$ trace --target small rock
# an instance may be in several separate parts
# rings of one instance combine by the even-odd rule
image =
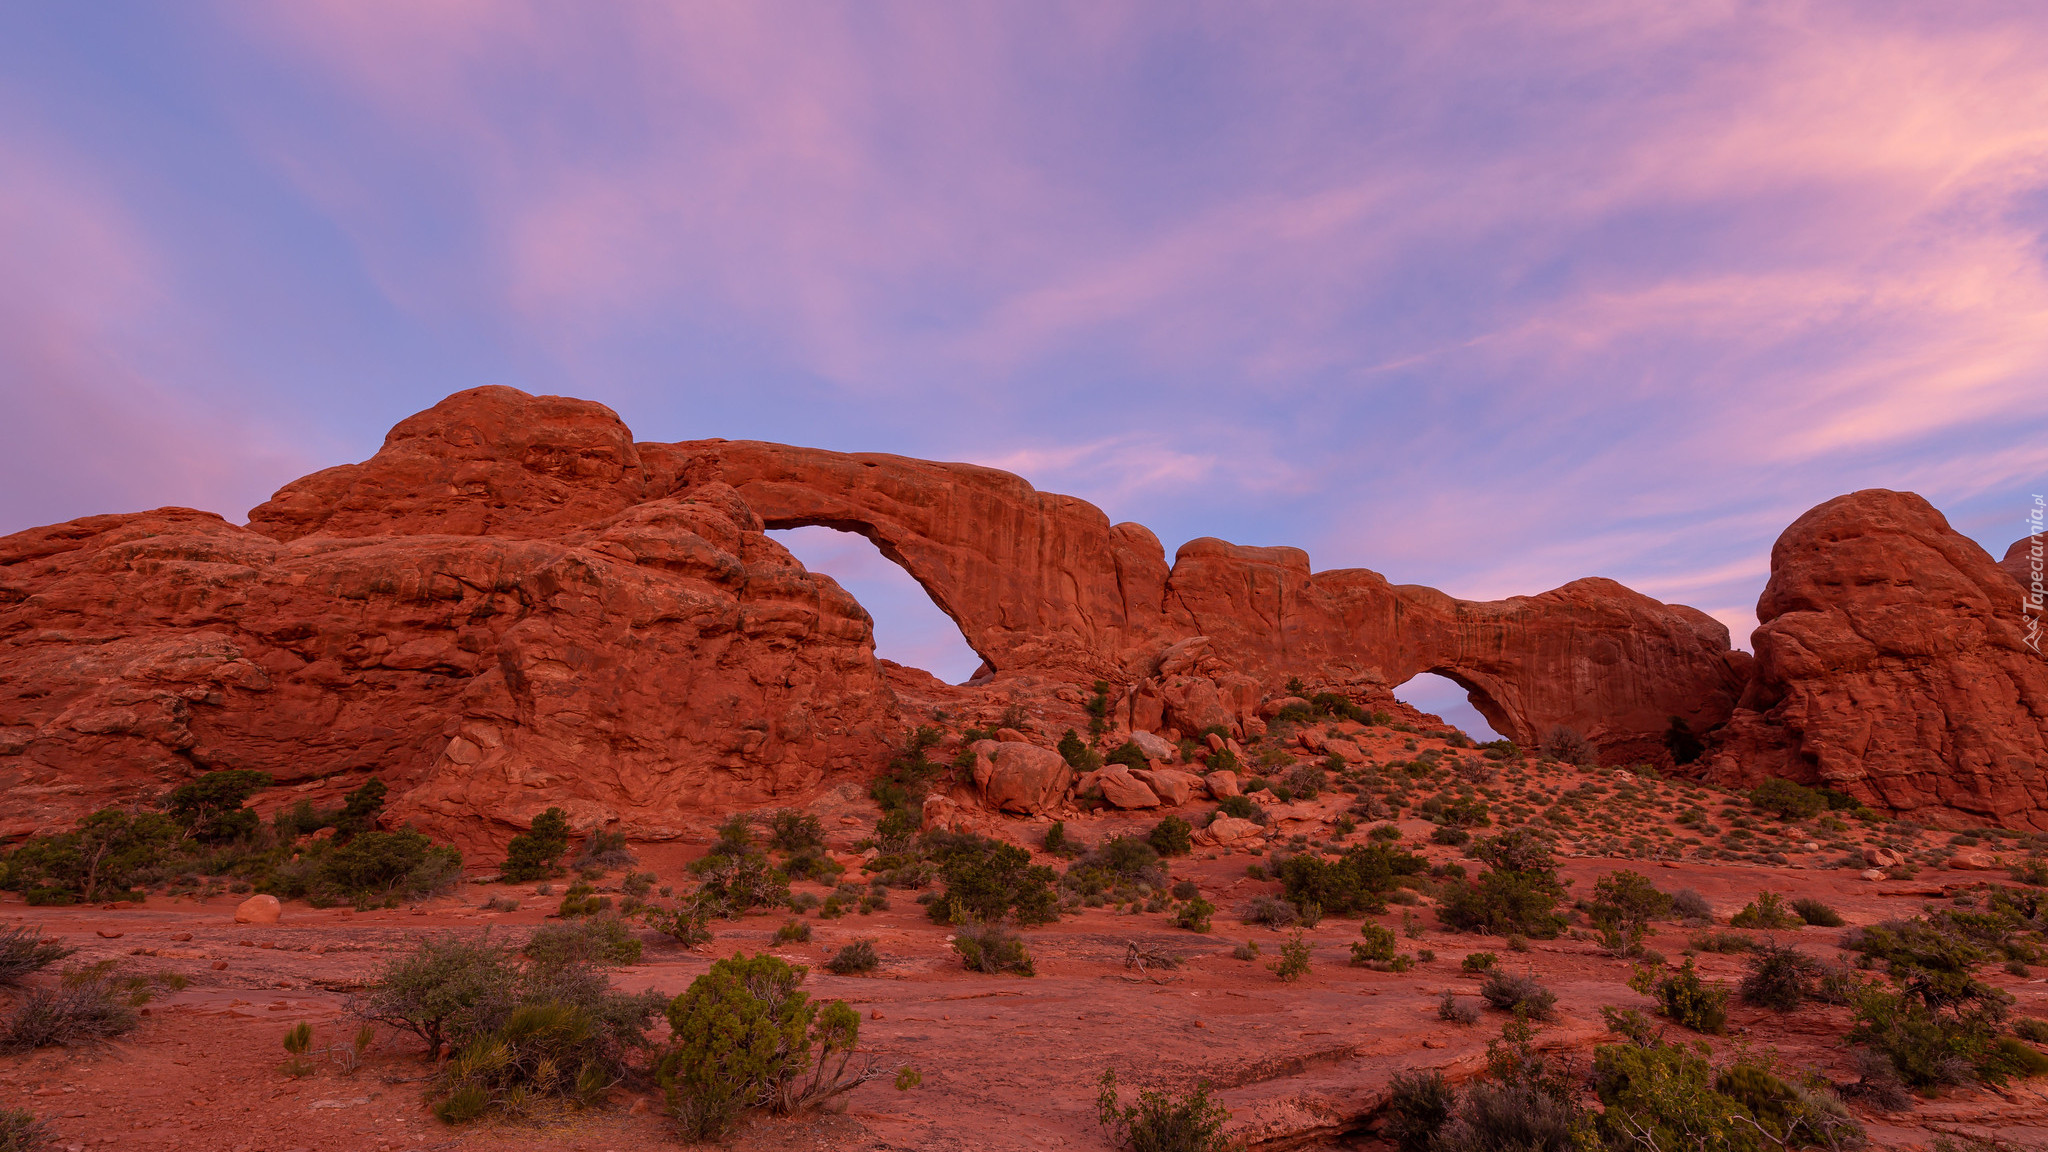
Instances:
[[[125,933],[105,929],[101,929],[96,932],[99,937],[109,939],[117,939],[122,937]]]
[[[193,934],[189,932],[175,933],[171,938],[175,942],[186,942],[193,939]]]
[[[1864,870],[1860,874],[1862,880],[1869,881],[1883,881],[1889,878],[1887,874],[1881,870],[1874,868]]]
[[[281,915],[281,906],[276,897],[266,894],[257,894],[242,902],[236,909],[234,919],[236,923],[273,924],[279,922]]]
[[[212,968],[217,971],[228,969],[228,963],[225,961],[217,961],[213,963]]]
[[[1445,1041],[1434,1039],[1424,1039],[1423,1046],[1428,1049],[1440,1049],[1447,1046]]]

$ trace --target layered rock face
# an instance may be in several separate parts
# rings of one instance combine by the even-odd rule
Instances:
[[[1710,759],[1709,775],[1724,783],[1749,784],[1771,775],[1830,786],[1877,806],[1942,824],[1968,818],[2016,827],[2048,828],[2048,665],[2030,644],[2021,588],[1982,548],[1954,531],[1938,511],[1914,494],[1871,489],[1830,500],[1798,518],[1775,543],[1770,581],[1759,603],[1755,676]]]
[[[461,394],[399,426],[376,459],[300,480],[256,512],[247,530],[189,509],[92,518],[0,538],[0,792],[0,836],[63,823],[103,804],[140,800],[208,768],[256,767],[287,783],[357,780],[374,770],[393,786],[392,815],[466,844],[492,843],[551,803],[566,808],[578,825],[612,824],[640,836],[666,836],[691,812],[764,803],[837,771],[865,771],[893,738],[893,702],[879,679],[867,614],[829,578],[805,572],[731,490],[715,484],[655,497],[621,423],[602,406],[491,389]]]

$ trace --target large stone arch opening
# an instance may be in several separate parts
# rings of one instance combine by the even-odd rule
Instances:
[[[855,528],[831,524],[772,526],[768,534],[790,551],[810,571],[830,576],[867,610],[873,621],[876,656],[922,670],[949,684],[966,683],[987,661],[968,641],[955,618],[887,546]]]
[[[1436,714],[1481,742],[1502,738],[1528,744],[1529,734],[1518,731],[1527,727],[1498,702],[1493,694],[1473,677],[1450,668],[1439,666],[1420,671],[1392,689],[1396,698],[1423,711]]]

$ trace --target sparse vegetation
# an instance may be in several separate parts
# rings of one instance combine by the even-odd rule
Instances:
[[[73,954],[75,950],[56,940],[43,937],[41,928],[16,925],[0,930],[0,986],[18,984],[23,978]]]
[[[1773,930],[1782,930],[1800,927],[1806,922],[1791,910],[1778,893],[1766,890],[1759,892],[1753,900],[1731,918],[1731,926],[1738,928]]]
[[[1533,972],[1515,976],[1495,966],[1488,970],[1478,992],[1493,1007],[1540,1022],[1554,1020],[1556,996],[1536,979]]]
[[[1208,1083],[1200,1083],[1188,1094],[1176,1097],[1154,1090],[1141,1091],[1135,1104],[1123,1104],[1114,1070],[1105,1070],[1099,1082],[1097,1117],[1112,1147],[1130,1152],[1223,1152],[1232,1145],[1224,1138],[1223,1127],[1231,1113],[1210,1098]]]
[[[875,971],[879,966],[880,960],[872,940],[860,939],[846,945],[825,962],[826,969],[838,975],[866,974]]]
[[[139,1023],[135,1007],[148,996],[122,980],[112,960],[67,971],[58,985],[32,988],[19,1000],[0,1027],[0,1052],[17,1052],[49,1046],[70,1046],[110,1039],[133,1031]]]
[[[513,883],[522,883],[545,879],[557,874],[562,856],[566,853],[569,842],[569,830],[566,815],[559,807],[552,807],[535,816],[528,831],[515,835],[508,844],[506,860],[500,870],[501,880]]]
[[[1024,940],[998,923],[970,923],[959,928],[953,942],[953,948],[969,970],[990,974],[1009,972],[1024,976],[1035,975],[1035,966]]]

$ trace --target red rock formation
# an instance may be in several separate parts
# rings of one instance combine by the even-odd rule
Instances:
[[[1755,677],[1710,760],[1709,775],[1724,783],[1747,785],[1773,775],[1835,788],[1881,808],[1944,824],[1964,816],[2014,827],[2048,828],[2048,665],[2030,645],[2018,589],[1983,549],[1954,531],[1938,511],[1912,493],[1868,490],[1830,500],[1795,520],[1772,549],[1772,576],[1759,603]]]
[[[1044,699],[1075,712],[1091,679],[1112,680],[1125,724],[1257,734],[1261,699],[1292,673],[1394,707],[1386,687],[1428,670],[1465,682],[1496,726],[1526,742],[1566,724],[1624,757],[1654,745],[1672,715],[1704,731],[1728,712],[1743,670],[1718,623],[1601,580],[1495,603],[1470,603],[1359,571],[1313,573],[1300,550],[1191,541],[1170,567],[1152,533],[993,469],[740,442],[636,443],[612,411],[594,403],[487,387],[457,394],[396,426],[374,458],[296,480],[252,513],[248,528],[185,509],[80,520],[0,538],[0,782],[13,802],[0,812],[0,836],[68,820],[104,803],[136,801],[209,767],[252,767],[329,794],[377,771],[392,787],[392,814],[475,844],[497,839],[549,803],[645,837],[666,836],[716,810],[767,803],[840,771],[865,775],[927,701],[961,696],[975,713]],[[807,523],[862,531],[923,584],[998,674],[971,691],[877,665],[867,614],[828,578],[806,572],[762,531]],[[1126,800],[1145,801],[1151,790],[1128,776]],[[893,685],[919,707],[899,714]]]
[[[517,463],[472,460],[477,431],[547,425],[565,404],[494,388],[459,395],[401,426],[385,456],[293,484],[254,523],[281,539],[183,509],[88,519],[0,538],[0,786],[0,836],[64,822],[105,803],[141,800],[208,767],[257,767],[289,785],[378,773],[393,785],[392,814],[472,845],[498,840],[550,803],[566,807],[579,825],[614,821],[636,836],[666,836],[710,809],[757,805],[841,771],[867,773],[888,745],[894,705],[878,675],[867,614],[829,578],[805,572],[728,488],[705,484],[684,495],[623,504],[617,476],[598,468],[599,499],[557,486],[558,473],[582,474],[563,438],[528,432]],[[626,436],[598,436],[590,405],[573,405],[575,442],[632,446]],[[450,500],[454,511],[404,490],[405,475]],[[330,493],[336,509],[322,512],[311,491]],[[435,462],[433,445],[445,445],[458,463]],[[468,495],[460,475],[488,477]],[[454,495],[433,486],[456,476]]]
[[[990,665],[1000,672],[1034,671],[1083,680],[1100,676],[1139,686],[1125,720],[1137,729],[1174,726],[1190,732],[1218,723],[1240,732],[1266,688],[1297,673],[1392,687],[1428,671],[1463,684],[1495,729],[1529,745],[1560,725],[1589,737],[1613,760],[1657,758],[1673,716],[1701,732],[1725,720],[1748,675],[1748,655],[1731,651],[1725,627],[1692,608],[1661,603],[1608,580],[1581,580],[1542,595],[1491,602],[1460,601],[1428,587],[1396,586],[1366,569],[1311,573],[1307,554],[1295,548],[1255,548],[1202,538],[1182,546],[1169,570],[1157,538],[1137,524],[1115,525],[1085,501],[1038,492],[1017,477],[985,468],[735,441],[699,441],[673,445],[686,481],[717,479],[733,486],[770,527],[823,525],[864,534],[919,581]]]

